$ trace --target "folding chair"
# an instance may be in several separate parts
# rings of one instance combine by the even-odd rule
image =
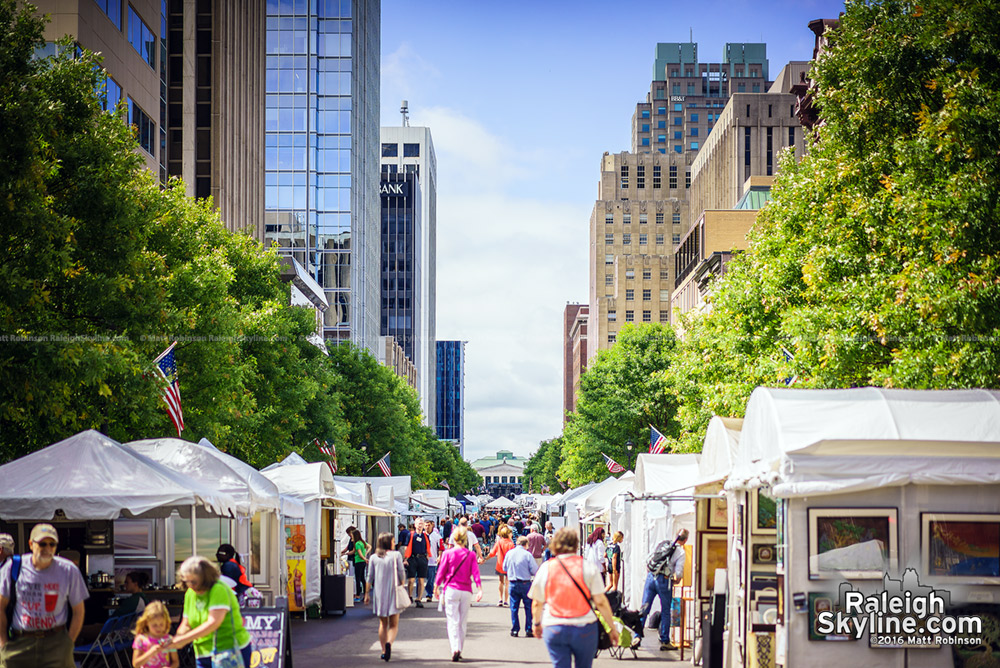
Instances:
[[[79,665],[85,668],[91,656],[100,656],[103,661],[105,668],[111,668],[108,658],[109,654],[113,659],[117,668],[124,668],[117,654],[116,639],[124,617],[112,616],[105,621],[96,639],[91,644],[74,646],[74,660],[79,655],[83,655]]]

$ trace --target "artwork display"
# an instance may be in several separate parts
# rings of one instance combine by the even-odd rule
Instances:
[[[707,514],[707,527],[710,529],[727,529],[727,516],[728,508],[726,498],[712,498],[709,502]]]
[[[785,537],[786,535],[785,524],[787,512],[787,501],[780,498],[777,502],[776,543],[776,572],[782,575],[785,571],[784,567],[785,561]]]
[[[751,495],[751,532],[759,534],[775,534],[777,529],[777,502],[775,498],[771,496],[763,489],[757,489]]]
[[[121,591],[124,587],[126,576],[130,574],[143,573],[147,576],[147,580],[148,584],[154,586],[160,584],[159,573],[159,562],[147,560],[116,561],[114,568],[114,579],[115,589]]]
[[[772,544],[753,544],[752,563],[755,564],[765,565],[769,564],[775,564],[776,560],[776,547]]]
[[[893,508],[809,508],[808,512],[809,530],[809,578],[879,579],[886,573],[894,574],[898,565],[898,533],[897,510]]]
[[[727,536],[723,534],[711,534],[701,533],[699,555],[700,574],[699,583],[701,596],[711,596],[714,590],[715,582],[715,573],[718,568],[725,569],[727,565]]]
[[[155,521],[140,519],[121,519],[114,521],[113,538],[114,553],[119,556],[155,556]]]
[[[809,641],[850,641],[856,639],[851,635],[828,635],[819,632],[817,616],[823,612],[842,612],[843,610],[838,601],[838,595],[833,593],[817,592],[809,592],[808,597],[809,633]]]
[[[922,574],[934,577],[946,577],[949,581],[982,584],[1000,584],[1000,514],[921,513],[921,542]]]

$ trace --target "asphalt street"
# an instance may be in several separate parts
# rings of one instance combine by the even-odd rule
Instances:
[[[332,666],[383,666],[377,635],[377,619],[371,615],[370,608],[353,607],[345,615],[305,621],[294,620],[291,625],[294,668],[328,668]],[[462,662],[481,668],[496,666],[537,666],[541,668],[551,665],[543,641],[537,638],[525,638],[523,627],[519,637],[512,638],[509,609],[497,607],[497,580],[492,561],[481,566],[484,589],[483,602],[472,605]],[[393,645],[391,663],[436,666],[451,664],[451,652],[448,640],[444,613],[438,611],[436,603],[426,603],[423,609],[412,607],[402,613],[398,638]],[[680,668],[691,668],[689,649],[685,652],[687,661],[680,662],[678,652],[660,652],[653,631],[646,636],[654,638],[649,647],[640,647],[636,660],[627,652],[624,662],[657,662]],[[603,651],[593,665],[597,668],[609,668],[623,664]]]

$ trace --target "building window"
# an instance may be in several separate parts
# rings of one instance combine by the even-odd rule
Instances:
[[[760,93],[761,91],[761,85],[756,83],[752,85],[752,92],[755,93]]]
[[[664,223],[664,213],[662,212],[658,212],[654,215],[656,216],[655,221],[658,225]]]
[[[665,92],[664,88],[658,86],[655,90],[656,95],[656,99],[664,99],[665,97]]]
[[[96,3],[118,30],[121,30],[121,0],[96,0]]]
[[[746,168],[749,168],[751,164],[751,127],[744,127],[744,164]]]
[[[151,68],[156,69],[156,39],[148,25],[142,20],[130,4],[129,9],[128,34],[129,42],[143,58]]]
[[[606,254],[605,259],[605,264],[608,265],[613,265],[614,263],[614,255],[612,254]]]
[[[672,242],[675,246],[679,244],[680,242],[680,234],[676,233],[672,235]]]
[[[656,245],[663,245],[664,241],[664,235],[662,234],[656,234]]]
[[[616,339],[616,334],[614,333],[609,333],[608,336],[607,341],[608,339],[608,344],[611,345],[615,343]]]
[[[609,310],[607,316],[608,321],[616,321],[617,319],[617,315],[615,310]]]
[[[613,245],[614,241],[614,235],[611,233],[606,233],[605,236],[605,244],[608,245]]]
[[[403,148],[403,157],[420,157],[420,145],[417,143],[404,143]]]
[[[613,214],[606,214],[605,217],[605,223],[608,224],[613,224]]]
[[[682,139],[683,134],[682,131],[678,130],[673,133],[673,139],[678,140]]]
[[[625,213],[627,214],[623,214],[623,225],[627,225],[631,224],[631,214],[629,213]]]
[[[675,103],[673,106],[673,111],[678,112],[682,111],[683,107],[681,103]]]
[[[674,164],[669,167],[669,174],[668,187],[671,189],[677,189],[677,168]]]
[[[683,152],[683,146],[680,144],[676,144],[678,145],[674,145],[674,151],[679,154]]]
[[[653,167],[653,189],[661,189],[661,167],[657,165]]]
[[[773,175],[773,127],[766,127],[766,175]]]
[[[651,311],[649,310],[643,310],[642,315],[642,322],[647,323],[651,322],[652,321],[651,316]]]
[[[657,108],[657,115],[665,115],[666,113],[666,106],[662,106]]]
[[[642,213],[640,214],[639,215],[639,223],[640,225],[649,223],[648,222],[648,214]]]
[[[672,213],[672,224],[677,225],[679,225],[681,221],[681,217],[680,213],[676,211]]]
[[[657,122],[657,128],[660,129],[665,129],[666,127],[666,122],[665,120],[661,120]]]
[[[687,86],[687,95],[694,95],[695,93],[695,85],[692,83],[688,83]]]
[[[639,235],[639,244],[642,245],[646,245],[647,243],[647,234],[643,234],[645,233]]]
[[[645,167],[642,165],[638,165],[636,172],[636,185],[637,189],[645,189]]]
[[[643,289],[642,292],[643,301],[651,301],[651,289]]]
[[[690,136],[695,137],[699,136],[699,128],[690,128]]]
[[[647,268],[645,268],[644,270],[643,268],[642,278],[645,280],[650,280],[651,278],[651,270]]]
[[[658,152],[661,154],[666,154],[666,148],[658,148]]]
[[[647,109],[645,109],[641,111],[641,118],[646,119],[650,118],[650,111]]]
[[[691,173],[688,169],[688,171],[686,171],[686,188],[690,188],[691,184]],[[697,148],[697,143],[693,143],[693,148]]]
[[[103,83],[99,84],[98,93],[101,101],[102,107],[105,111],[114,111],[121,99],[122,89],[112,77],[105,75]]]
[[[668,311],[664,311],[662,310],[660,311],[659,312],[659,322],[662,323],[668,323],[669,321],[669,315]]]
[[[625,313],[625,321],[628,322],[634,322],[634,311],[632,310],[626,310]]]
[[[138,144],[149,154],[155,157],[155,131],[156,125],[148,115],[128,96],[127,101],[129,122],[135,127]]]
[[[674,117],[673,126],[678,126],[682,125],[682,119],[679,115],[678,116]]]
[[[669,280],[669,271],[667,270],[661,270],[660,273],[660,279],[663,280]]]
[[[642,132],[646,133],[650,131],[650,125],[648,124],[642,124],[641,129]]]
[[[622,165],[620,171],[620,187],[623,189],[629,189],[629,169],[627,165]]]
[[[699,142],[691,142],[690,145],[690,150],[698,150],[699,146]]]
[[[634,270],[630,269],[627,269],[625,273],[625,278],[628,279],[633,279],[634,277]]]
[[[611,274],[606,274],[605,277],[605,284],[608,285],[613,285],[613,275]]]
[[[788,146],[794,146],[795,142],[795,127],[788,127]]]
[[[768,116],[769,118],[772,117],[772,106],[770,103],[768,106]]]
[[[634,299],[634,289],[626,289],[626,301],[633,301]]]
[[[642,137],[641,140],[641,145],[644,146],[650,146],[650,138],[648,137]]]
[[[664,134],[661,134],[657,135],[657,143],[658,143],[662,144],[666,142],[666,135]]]
[[[660,301],[664,303],[669,302],[671,298],[670,289],[661,289],[660,292]]]
[[[737,92],[741,93],[746,92],[746,85],[743,83],[738,83],[737,86]]]
[[[392,143],[381,143],[381,153],[382,157],[398,157],[398,144]]]
[[[694,123],[698,123],[699,121],[699,114],[695,113],[691,113],[693,114],[690,114],[690,122]]]
[[[631,234],[629,233],[624,233],[623,236],[622,241],[623,245],[630,245],[631,243]]]

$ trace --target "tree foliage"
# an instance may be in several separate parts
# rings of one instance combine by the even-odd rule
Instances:
[[[715,286],[710,313],[686,319],[684,340],[669,374],[680,399],[680,449],[697,449],[711,414],[739,416],[756,385],[779,385],[795,377],[795,387],[835,388],[869,385],[906,388],[997,387],[1000,382],[1000,93],[1000,37],[994,4],[977,2],[881,0],[877,2],[848,2],[838,28],[829,33],[829,51],[813,66],[822,123],[809,152],[798,165],[786,155],[769,204],[760,212],[746,253],[735,259]]]
[[[545,485],[554,493],[561,491],[562,485],[556,474],[562,462],[563,439],[561,436],[551,439],[542,441],[538,449],[529,459],[524,468],[524,477],[530,481],[534,491],[539,492]]]

